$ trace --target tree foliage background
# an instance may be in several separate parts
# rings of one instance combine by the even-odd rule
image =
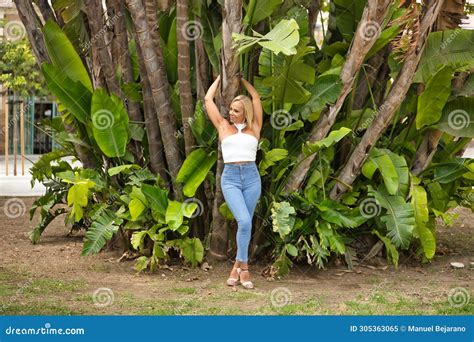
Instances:
[[[209,0],[205,1],[107,0],[61,0],[28,2],[15,0],[23,25],[48,87],[59,102],[61,116],[50,122],[61,148],[42,156],[33,169],[33,182],[41,182],[47,186],[47,194],[37,200],[30,212],[41,211],[41,220],[29,237],[37,244],[43,231],[53,219],[61,214],[74,229],[86,229],[83,255],[97,253],[107,244],[119,241],[127,256],[137,258],[136,269],[142,271],[178,256],[195,267],[206,258],[224,260],[235,254],[235,222],[223,199],[219,181],[223,166],[217,132],[207,118],[201,102],[210,83],[219,73],[223,77],[218,102],[222,116],[227,117],[230,102],[239,92],[239,72],[259,89],[266,113],[257,158],[263,191],[255,213],[250,259],[269,260],[271,275],[287,273],[294,262],[304,262],[322,267],[335,258],[342,258],[349,268],[383,245],[386,257],[397,266],[400,251],[409,251],[421,261],[430,261],[436,252],[436,218],[450,225],[454,215],[447,210],[460,205],[473,209],[474,162],[461,155],[474,134],[473,76],[474,56],[474,32],[459,27],[466,14],[465,1],[445,0],[417,1],[311,0]],[[330,15],[322,44],[317,44],[312,32],[323,11]],[[60,158],[72,155],[82,162],[83,168],[75,168]]]

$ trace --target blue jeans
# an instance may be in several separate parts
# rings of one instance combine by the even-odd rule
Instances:
[[[261,194],[261,180],[255,160],[243,163],[235,164],[225,163],[221,178],[221,186],[224,198],[230,210],[237,221],[238,227],[236,239],[237,245],[237,252],[236,261],[248,262],[248,251],[252,227],[252,219],[256,206]]]

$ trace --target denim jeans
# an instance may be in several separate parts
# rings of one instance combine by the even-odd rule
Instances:
[[[252,219],[256,206],[261,194],[261,180],[255,160],[243,163],[235,164],[225,163],[221,178],[221,186],[224,198],[230,210],[237,221],[238,227],[236,239],[237,245],[237,252],[236,261],[248,262],[248,251],[252,228]]]

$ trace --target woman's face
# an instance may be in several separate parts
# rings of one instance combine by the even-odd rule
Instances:
[[[239,101],[236,101],[231,104],[230,109],[229,115],[230,119],[233,123],[241,123],[245,121],[243,104]]]

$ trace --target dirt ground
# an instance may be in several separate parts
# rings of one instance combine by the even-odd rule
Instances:
[[[380,266],[360,265],[350,272],[342,265],[321,270],[314,267],[293,266],[288,277],[270,282],[261,273],[265,265],[251,264],[252,278],[255,284],[255,290],[226,286],[225,281],[232,265],[231,261],[222,263],[210,263],[211,269],[206,271],[200,268],[175,267],[137,275],[133,269],[134,261],[117,262],[121,255],[119,251],[107,251],[91,257],[81,257],[83,235],[67,236],[69,229],[65,228],[61,217],[53,222],[43,234],[40,243],[36,245],[30,243],[27,234],[37,223],[38,215],[30,222],[28,212],[34,198],[22,198],[27,212],[17,218],[8,218],[3,209],[8,198],[0,198],[0,314],[162,314],[167,315],[192,314],[236,314],[240,315],[309,314],[474,314],[473,288],[474,270],[468,266],[474,261],[474,214],[463,208],[454,209],[460,215],[452,227],[438,226],[438,253],[430,264],[422,264],[401,258],[401,263],[397,270],[389,264]],[[451,269],[450,262],[464,262],[465,269]]]

